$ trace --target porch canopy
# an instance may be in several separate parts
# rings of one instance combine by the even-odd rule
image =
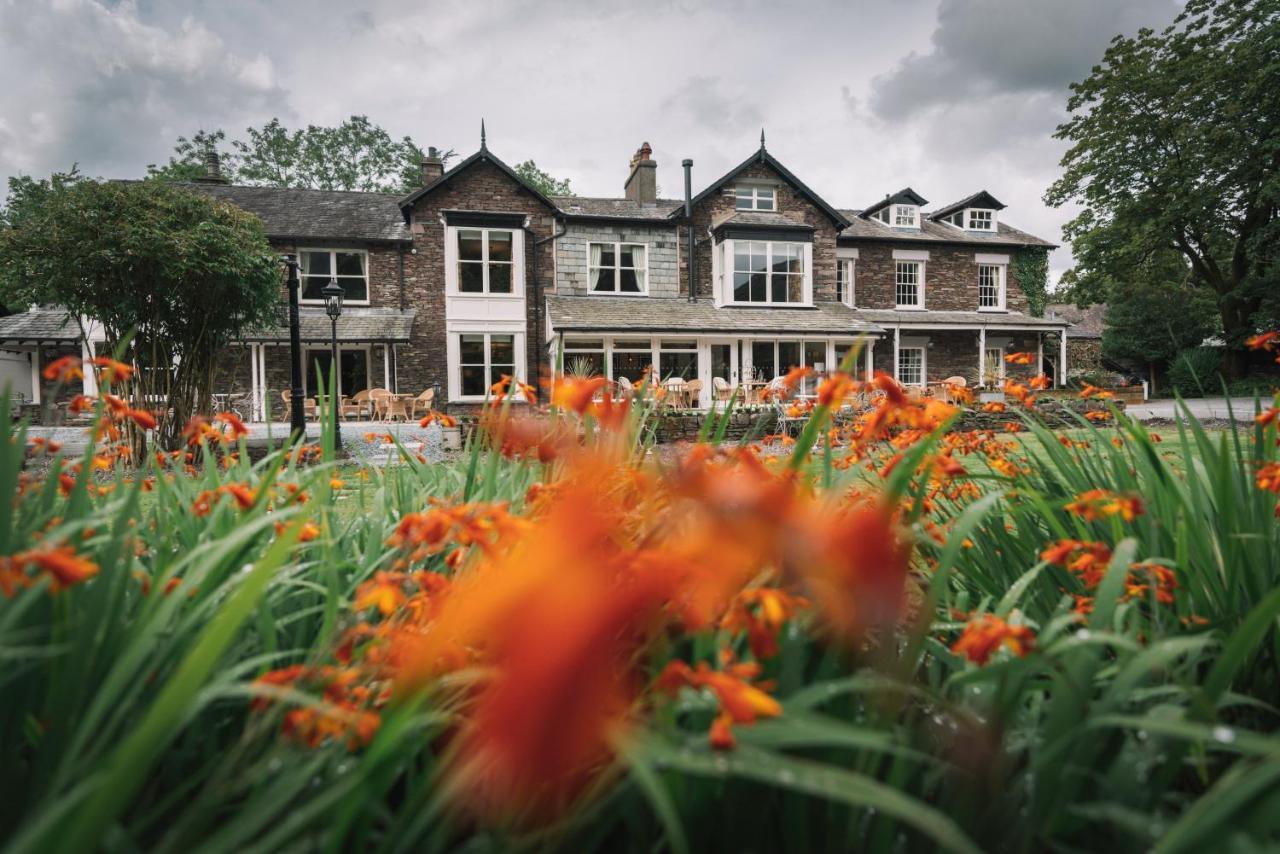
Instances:
[[[61,307],[33,307],[28,310],[0,318],[0,350],[26,355],[30,365],[30,377],[17,385],[13,392],[34,404],[42,403],[42,351],[69,352],[78,353],[87,358],[90,354],[81,341],[81,329],[74,316]],[[86,372],[86,378],[82,383],[82,391],[87,394],[94,394],[91,372]]]
[[[416,312],[385,308],[345,307],[337,323],[337,338],[340,343],[359,344],[400,344],[409,343]],[[329,343],[332,339],[331,321],[323,308],[302,307],[299,311],[301,339],[303,343]],[[290,339],[288,323],[281,325],[245,332],[241,337],[242,342],[250,344],[287,345]]]
[[[988,335],[996,336],[1017,333],[1033,333],[1036,337],[1036,373],[1045,373],[1044,332],[1057,335],[1058,353],[1054,372],[1057,386],[1065,385],[1066,371],[1066,330],[1071,324],[1057,317],[1037,317],[1013,311],[944,311],[894,310],[859,310],[859,315],[887,329],[893,343],[895,375],[902,381],[903,362],[899,354],[904,345],[903,336],[927,336],[931,332],[957,331],[975,333],[975,360],[979,385],[986,385],[992,374],[1003,374],[1002,370],[992,371],[987,363],[989,350]]]
[[[822,374],[831,371],[861,340],[869,373],[874,340],[885,331],[840,303],[823,303],[813,307],[718,307],[710,300],[695,302],[674,298],[582,296],[548,296],[547,313],[549,348],[553,364],[562,354],[566,371],[589,371],[616,381],[634,381],[650,370],[666,381],[700,381],[701,389],[688,395],[689,404],[707,407],[739,388],[746,399],[793,366],[804,365]],[[808,378],[801,393],[812,393],[815,382]]]

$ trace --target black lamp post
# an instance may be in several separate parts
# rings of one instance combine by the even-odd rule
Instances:
[[[334,441],[335,449],[340,449],[342,445],[339,414],[340,361],[336,327],[337,320],[342,314],[344,294],[344,289],[332,278],[322,290],[322,295],[325,301],[326,312],[331,320],[332,365],[331,370],[334,398],[329,402],[333,413]]]
[[[290,365],[291,369],[290,430],[296,441],[305,440],[306,430],[302,365],[302,352],[300,336],[298,260],[296,255],[288,254],[282,257],[287,269],[288,311],[288,324],[290,332]]]

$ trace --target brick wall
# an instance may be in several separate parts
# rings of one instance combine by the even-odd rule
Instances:
[[[858,247],[859,257],[855,265],[855,295],[857,307],[872,309],[895,309],[895,285],[896,267],[892,254],[895,249],[929,251],[929,258],[925,265],[925,308],[934,311],[978,311],[978,266],[974,254],[1007,254],[1011,258],[1006,273],[1006,306],[1009,311],[1027,313],[1028,302],[1017,281],[1016,270],[1016,251],[993,247],[976,248],[925,244],[918,246],[902,243],[860,242],[847,244]]]
[[[835,294],[837,229],[828,216],[799,193],[767,164],[757,163],[746,168],[736,179],[775,182],[778,212],[794,220],[814,226],[813,267],[814,301],[835,301]],[[707,236],[707,230],[712,221],[733,213],[735,209],[734,198],[724,190],[732,190],[734,181],[730,181],[696,206],[693,211],[696,246],[695,273],[698,297],[710,300],[713,296],[712,266],[711,255],[713,245]],[[681,251],[681,295],[688,295],[687,253]],[[687,240],[683,224],[680,229],[680,240]]]
[[[481,161],[423,198],[414,207],[411,227],[415,253],[406,257],[406,285],[407,307],[417,311],[411,343],[398,349],[400,388],[416,390],[437,386],[437,400],[446,401],[448,389],[445,308],[445,228],[439,220],[443,209],[525,213],[531,217],[525,237],[526,303],[528,307],[526,330],[527,376],[536,383],[541,367],[545,367],[545,337],[538,319],[541,315],[542,294],[552,286],[554,274],[551,242],[534,245],[555,232],[553,211],[490,162]]]
[[[558,294],[581,295],[590,294],[590,283],[588,279],[589,242],[617,242],[642,243],[646,245],[648,272],[648,296],[658,298],[679,296],[679,290],[677,229],[670,226],[658,228],[635,225],[611,225],[599,223],[569,224],[566,234],[555,242],[556,273],[555,289]]]

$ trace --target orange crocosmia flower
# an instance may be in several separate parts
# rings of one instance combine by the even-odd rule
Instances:
[[[503,374],[498,381],[491,385],[489,391],[492,397],[495,398],[495,403],[505,397],[513,381],[512,375]]]
[[[68,411],[74,414],[80,414],[90,411],[94,408],[94,399],[82,394],[76,394],[68,404]]]
[[[457,420],[449,415],[435,410],[431,410],[419,421],[419,426],[424,429],[433,423],[439,423],[442,428],[451,428],[457,426]],[[387,433],[384,437],[389,441],[393,438]]]
[[[1125,601],[1147,599],[1150,592],[1154,594],[1157,603],[1168,605],[1175,604],[1175,590],[1179,587],[1173,570],[1163,565],[1151,562],[1131,563],[1130,570],[1125,582],[1126,591],[1123,597]]]
[[[126,382],[133,376],[134,368],[130,365],[105,356],[100,356],[92,360],[92,364],[102,369],[99,373],[100,380],[107,385],[116,382]]]
[[[782,377],[780,382],[770,385],[761,396],[763,400],[777,399],[782,400],[788,399],[793,396],[803,379],[816,374],[813,368],[805,366],[794,366]]]
[[[785,622],[793,617],[799,610],[808,606],[807,600],[778,589],[761,587],[747,589],[740,592],[719,624],[722,629],[734,632],[746,630],[752,653],[757,659],[771,658],[778,653],[777,637]]]
[[[1017,433],[1022,432],[1024,428],[1022,424],[1017,422],[1007,422],[1002,425],[1003,431],[1007,433]]]
[[[1269,351],[1277,349],[1280,344],[1280,331],[1267,331],[1251,337],[1245,340],[1246,347],[1252,350],[1258,350]]]
[[[1085,382],[1080,392],[1080,398],[1088,398],[1105,399],[1114,397],[1113,393],[1094,386]]]
[[[243,421],[236,413],[227,411],[217,414],[213,420],[223,423],[226,427],[226,434],[229,439],[233,441],[237,440],[239,437],[247,435],[249,431]]]
[[[1259,468],[1255,475],[1255,485],[1260,489],[1277,493],[1280,493],[1280,463],[1267,463]]]
[[[1101,582],[1111,558],[1111,548],[1100,542],[1063,539],[1041,551],[1041,558],[1049,563],[1062,566],[1079,575],[1085,587],[1091,589]]]
[[[158,426],[158,422],[154,414],[148,411],[133,409],[129,409],[123,414],[144,430],[154,430]]]
[[[353,606],[354,611],[362,611],[375,606],[383,616],[390,615],[405,604],[408,598],[404,591],[404,583],[407,577],[402,573],[393,573],[378,571],[373,578],[361,583],[357,589]]]
[[[220,491],[225,493],[231,495],[241,510],[246,510],[251,509],[256,501],[256,491],[244,485],[232,483],[220,487]]]
[[[951,647],[952,652],[962,654],[971,661],[980,665],[986,664],[998,649],[1006,649],[1015,656],[1024,657],[1034,648],[1035,634],[1029,627],[1011,625],[993,614],[985,614],[969,620],[960,638]]]
[[[332,490],[341,490],[345,488],[346,484],[341,478],[330,478],[329,485]]]
[[[88,559],[78,556],[72,546],[62,546],[51,548],[38,548],[15,554],[12,559],[16,565],[33,565],[52,579],[51,589],[55,591],[87,580],[97,574],[99,570],[98,565]]]
[[[1125,522],[1131,522],[1145,510],[1141,498],[1134,496],[1125,496],[1103,489],[1093,489],[1080,494],[1073,501],[1066,504],[1064,509],[1088,521],[1095,521],[1099,519],[1119,515]]]
[[[613,433],[620,433],[626,427],[631,409],[632,398],[614,398],[606,387],[601,400],[592,403],[589,412],[596,421],[602,431]]]
[[[1087,420],[1095,422],[1106,421],[1111,418],[1110,412],[1102,410],[1093,410],[1085,413],[1084,416]]]
[[[553,407],[574,412],[580,415],[585,414],[590,406],[595,395],[607,386],[608,380],[604,377],[591,377],[583,378],[571,376],[562,376],[556,378],[552,386],[551,403]]]
[[[1052,381],[1046,374],[1040,374],[1029,380],[1028,385],[1035,390],[1044,390],[1050,388]]]
[[[755,663],[728,663],[724,670],[713,670],[704,662],[699,662],[696,669],[689,667],[683,660],[671,660],[655,681],[655,686],[667,693],[674,695],[682,687],[710,690],[716,697],[723,712],[717,717],[709,733],[710,746],[718,750],[732,749],[736,743],[731,730],[732,723],[748,725],[763,717],[779,717],[783,710],[777,700],[749,682],[759,676],[760,666]]]
[[[76,379],[82,379],[84,375],[81,359],[73,355],[65,355],[49,363],[42,371],[43,378],[48,381],[66,382]]]
[[[998,401],[993,401],[985,403],[981,407],[981,411],[992,413],[1002,413],[1006,411],[1006,404]]]
[[[1004,356],[1005,363],[1016,365],[1030,365],[1034,363],[1036,359],[1036,354],[1032,352],[1014,352]]]
[[[817,405],[835,408],[840,407],[846,397],[857,389],[857,383],[852,376],[842,372],[836,372],[826,378],[817,386]]]
[[[315,523],[308,522],[303,524],[298,537],[298,542],[309,542],[319,537],[321,533],[320,528]]]
[[[36,453],[41,452],[56,453],[61,450],[61,444],[55,440],[49,439],[42,437],[36,437],[29,440],[28,445],[31,452]]]

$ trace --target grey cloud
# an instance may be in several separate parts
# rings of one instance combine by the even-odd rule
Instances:
[[[900,121],[928,108],[951,104],[963,99],[1018,92],[1053,92],[1065,99],[1068,83],[1083,78],[1100,59],[1109,40],[1117,33],[1130,33],[1142,26],[1162,26],[1173,18],[1180,6],[1172,0],[1072,0],[942,0],[930,51],[909,53],[895,69],[873,80],[870,107],[880,119]]]
[[[271,60],[264,54],[241,55],[218,34],[190,17],[168,27],[143,21],[135,4],[104,5],[92,0],[67,0],[54,4],[0,2],[0,78],[24,81],[0,95],[0,112],[8,121],[0,125],[0,175],[65,168],[78,161],[86,173],[113,176],[139,176],[147,163],[164,159],[178,135],[237,121],[246,114],[275,111],[287,114],[287,101]]]
[[[661,105],[662,112],[675,111],[681,112],[695,124],[707,128],[718,128],[726,135],[762,125],[764,120],[762,113],[747,96],[727,93],[722,79],[714,76],[695,76],[687,79],[680,87],[665,98]]]

